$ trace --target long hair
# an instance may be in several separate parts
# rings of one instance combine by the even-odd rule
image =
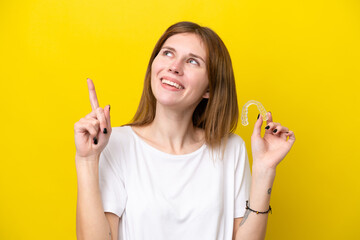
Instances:
[[[206,144],[211,148],[220,147],[223,140],[223,149],[224,151],[228,136],[236,130],[239,115],[235,82],[231,59],[228,51],[220,37],[214,31],[207,27],[203,27],[195,23],[183,21],[185,22],[179,22],[169,27],[157,42],[150,58],[145,77],[143,90],[140,102],[136,113],[131,122],[126,125],[135,126],[142,126],[150,124],[155,119],[156,107],[156,100],[152,92],[151,85],[151,67],[155,58],[168,38],[176,34],[185,33],[193,33],[200,37],[206,48],[207,57],[206,64],[206,68],[209,81],[209,99],[202,99],[195,109],[192,117],[193,125],[200,128],[204,129]]]

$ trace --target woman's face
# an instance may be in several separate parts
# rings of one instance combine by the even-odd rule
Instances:
[[[165,106],[174,107],[178,108],[179,110],[184,109],[195,108],[202,99],[203,98],[209,98],[208,87],[208,80],[205,60],[207,59],[206,53],[206,49],[200,37],[192,33],[184,33],[174,35],[167,39],[163,45],[160,51],[153,61],[151,71],[151,85],[153,93],[157,101],[157,104],[161,104]]]

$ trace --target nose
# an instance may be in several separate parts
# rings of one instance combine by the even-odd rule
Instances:
[[[183,72],[181,64],[177,61],[173,61],[169,67],[168,70],[168,72],[171,72],[178,75],[182,75],[183,73]]]

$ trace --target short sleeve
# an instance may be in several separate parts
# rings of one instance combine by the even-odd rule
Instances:
[[[100,155],[99,164],[99,185],[103,204],[104,212],[110,212],[115,214],[119,217],[121,217],[124,211],[126,203],[127,198],[127,194],[125,188],[121,169],[118,162],[116,164],[116,155],[109,150],[109,145],[107,145]]]
[[[248,156],[246,148],[245,143],[246,142],[242,141],[237,161],[235,164],[235,201],[234,218],[244,217],[245,211],[246,201],[248,200],[250,195],[251,177],[249,162]]]

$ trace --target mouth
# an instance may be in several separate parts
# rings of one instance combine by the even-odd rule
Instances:
[[[160,79],[163,85],[164,84],[165,84],[174,88],[179,89],[179,90],[184,89],[184,86],[180,84],[175,82],[168,79],[162,78],[160,78]]]

